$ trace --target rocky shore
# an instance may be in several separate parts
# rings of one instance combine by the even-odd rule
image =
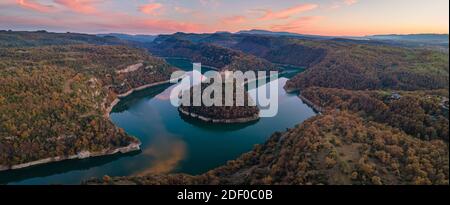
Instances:
[[[189,112],[185,110],[183,110],[180,106],[178,109],[180,113],[186,116],[188,116],[193,118],[198,119],[205,122],[216,123],[230,124],[237,123],[244,123],[258,120],[259,118],[259,113],[252,116],[243,118],[227,119],[216,119],[205,117],[195,113]]]
[[[109,118],[109,115],[113,108],[119,103],[121,98],[124,98],[134,93],[135,92],[139,91],[152,87],[160,85],[162,85],[170,83],[170,80],[165,80],[167,81],[162,81],[148,84],[135,88],[131,89],[128,91],[124,93],[120,94],[118,94],[116,99],[110,103],[110,104],[106,109],[105,114],[105,118]]]
[[[111,149],[107,149],[100,151],[96,152],[86,151],[82,151],[74,155],[66,156],[61,156],[51,157],[25,163],[8,166],[2,165],[0,165],[0,171],[13,170],[25,168],[49,163],[58,162],[66,160],[79,159],[84,159],[93,157],[97,157],[117,154],[121,152],[121,154],[140,150],[140,146],[141,144],[140,142],[138,143],[132,143],[127,146]]]
[[[66,156],[58,156],[46,158],[25,163],[8,166],[0,164],[0,171],[14,170],[40,165],[68,160],[77,159],[84,159],[93,157],[97,157],[117,154],[122,152],[122,154],[126,153],[140,150],[141,143],[139,142],[137,143],[132,143],[127,146],[109,149],[104,150],[96,152],[86,151],[82,151],[74,155]],[[169,83],[170,83],[170,79],[165,81],[162,81],[154,83],[144,85],[130,90],[125,93],[117,95],[117,98],[106,108],[105,113],[105,117],[109,119],[109,114],[112,110],[114,106],[120,102],[120,99],[132,94],[134,92],[142,90],[148,88]]]
[[[122,94],[117,95],[118,98],[123,98],[128,96],[137,91],[143,90],[148,88],[169,83],[170,83],[170,80],[165,80],[167,81],[162,81],[149,84],[144,85],[136,88],[131,89],[128,91]]]
[[[317,105],[309,100],[305,97],[300,94],[299,97],[303,102],[312,108],[313,108],[313,110],[319,114],[320,114],[325,110],[322,107]]]

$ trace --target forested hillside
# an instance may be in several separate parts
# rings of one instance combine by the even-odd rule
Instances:
[[[268,61],[249,54],[223,47],[206,43],[197,43],[177,37],[178,36],[168,37],[164,36],[156,39],[152,45],[148,47],[151,53],[166,57],[181,57],[190,59],[195,62],[200,62],[204,65],[214,67],[220,70],[239,70],[243,71],[254,70],[264,70],[268,71],[273,70],[278,70],[278,68]]]
[[[448,89],[449,73],[449,58],[448,53],[421,49],[417,50],[392,47],[335,43],[327,45],[327,53],[323,60],[307,69],[307,71],[298,75],[289,81],[286,86],[287,90],[303,89],[312,86],[350,89],[354,90],[369,89],[395,89],[399,90],[436,89]]]
[[[118,45],[131,44],[131,42],[126,41],[110,36],[100,37],[93,35],[74,33],[55,33],[43,31],[30,32],[24,31],[8,31],[0,30],[0,47],[25,47],[36,46],[57,45],[80,44],[110,45]]]
[[[333,109],[345,110],[357,113],[362,117],[392,126],[398,128],[412,136],[425,140],[442,139],[448,142],[449,129],[448,102],[448,91],[444,90],[432,91],[415,91],[411,92],[401,91],[397,92],[377,91],[355,91],[331,88],[311,87],[301,91],[301,95],[315,104],[328,110],[335,110]]]
[[[345,112],[336,112],[315,117],[283,133],[276,133],[263,145],[256,146],[251,152],[244,154],[236,160],[230,161],[225,165],[201,175],[193,176],[180,174],[170,175],[159,175],[120,177],[110,177],[106,176],[101,179],[94,179],[84,183],[88,184],[234,184],[293,184],[297,185],[338,184],[362,184],[367,185],[398,184],[448,184],[448,174],[449,168],[448,147],[442,140],[424,141],[407,135],[400,131],[375,122],[367,121],[355,115]]]
[[[273,63],[307,67],[307,71],[298,75],[287,83],[286,88],[290,90],[304,89],[311,86],[341,88],[356,90],[367,89],[386,89],[409,90],[444,89],[448,88],[449,72],[448,52],[432,50],[419,47],[414,49],[373,42],[369,44],[357,41],[337,39],[301,39],[293,37],[223,33],[207,34],[192,34],[176,33],[178,34],[161,36],[155,40],[154,45],[150,50],[160,55],[174,56],[190,58],[220,68],[232,62],[235,50],[263,59]],[[235,60],[243,65],[248,65],[244,62],[260,62],[252,58],[240,58],[247,60],[242,62]],[[245,70],[250,66],[240,66]]]
[[[130,47],[145,47],[156,55],[187,58],[221,70],[278,70],[274,63],[308,67],[306,71],[289,80],[285,88],[290,91],[299,90],[303,99],[321,108],[322,113],[285,132],[273,134],[269,141],[225,165],[198,176],[180,174],[119,177],[89,180],[86,184],[448,184],[449,163],[448,152],[448,95],[449,69],[448,52],[433,51],[425,49],[411,49],[381,45],[370,45],[329,39],[315,40],[243,34],[180,34],[160,36],[153,42],[136,45],[111,37],[99,37],[81,34],[59,34],[43,32],[20,32],[0,31],[0,170],[14,165],[49,157],[74,155],[123,147],[139,141],[117,128],[105,117],[111,104],[120,95],[136,87],[168,80],[174,69],[159,58],[151,56],[144,50]],[[221,116],[225,118],[243,117],[257,113],[258,109],[206,109],[199,107],[192,110],[210,117]]]
[[[201,175],[193,176],[182,174],[117,177],[89,180],[86,184],[332,184],[448,184],[449,159],[448,144],[448,53],[423,49],[410,49],[398,47],[331,40],[309,40],[284,37],[263,36],[229,35],[179,35],[187,42],[193,41],[200,42],[207,38],[209,43],[216,43],[254,55],[275,63],[308,66],[307,70],[287,82],[286,90],[300,90],[301,96],[320,109],[322,113],[282,133],[276,133],[263,145],[258,145],[250,152],[218,168]]]
[[[213,84],[213,82],[208,83],[201,83],[200,86],[201,93],[210,92],[210,97],[213,98],[220,95],[221,102],[220,106],[215,104],[207,106],[202,100],[201,106],[196,106],[193,101],[194,97],[194,86],[187,92],[183,93],[189,101],[189,105],[180,104],[179,110],[184,114],[190,113],[191,117],[200,116],[202,117],[204,121],[208,121],[222,123],[226,122],[229,123],[239,123],[253,121],[259,119],[259,109],[254,101],[249,96],[249,95],[245,89],[244,85],[236,85],[236,82],[229,82],[228,86],[233,86],[231,105],[226,106],[227,96],[226,90],[227,86],[225,82],[218,85]],[[239,105],[237,101],[237,97],[243,97],[242,101],[242,105]],[[222,93],[215,93],[219,88]],[[214,87],[215,91],[210,90]],[[239,94],[240,90],[243,94]]]
[[[105,117],[109,104],[114,100],[116,95],[145,84],[168,80],[173,69],[161,59],[149,56],[145,51],[123,46],[100,46],[83,43],[78,45],[0,48],[0,166],[4,168],[16,164],[24,163],[49,157],[75,155],[85,151],[96,152],[122,147],[139,142],[135,138],[128,136],[123,130],[116,127]],[[39,38],[46,39],[46,37],[39,36]]]

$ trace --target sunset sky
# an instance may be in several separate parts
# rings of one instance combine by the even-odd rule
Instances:
[[[449,0],[443,0],[304,0],[0,0],[0,30],[45,30],[59,32],[108,33],[113,32],[135,34],[155,34],[179,32],[197,32],[234,31],[253,29],[262,29],[276,31],[287,31],[305,34],[358,36],[376,34],[449,33]]]

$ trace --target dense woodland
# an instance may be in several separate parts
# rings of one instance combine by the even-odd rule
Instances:
[[[280,37],[256,35],[221,33],[211,34],[191,34],[177,33],[173,35],[161,36],[155,40],[153,52],[163,51],[165,55],[174,56],[180,53],[184,57],[193,58],[192,55],[196,56],[196,60],[213,64],[209,59],[214,61],[219,59],[229,63],[230,58],[221,58],[230,55],[221,54],[219,58],[210,55],[207,59],[202,59],[202,56],[207,56],[213,53],[222,53],[226,51],[213,51],[207,48],[221,49],[228,48],[229,52],[238,50],[273,63],[308,67],[309,69],[289,81],[285,87],[289,90],[296,90],[314,86],[320,87],[341,88],[354,90],[371,89],[421,90],[434,89],[448,89],[449,71],[448,51],[389,46],[385,43],[357,41],[338,39],[303,39],[288,37]],[[214,67],[222,68],[223,63]],[[203,50],[208,52],[199,52]]]
[[[370,121],[364,120],[356,115],[341,111],[314,117],[297,126],[282,133],[276,133],[263,145],[257,145],[252,151],[242,155],[238,159],[230,161],[225,165],[201,175],[195,176],[181,174],[120,177],[110,177],[106,176],[101,179],[94,179],[84,182],[88,184],[230,184],[236,185],[253,184],[284,184],[307,185],[330,184],[354,184],[371,185],[392,184],[396,185],[403,184],[413,185],[448,184],[449,162],[447,144],[440,140],[424,141],[410,136],[396,129]]]
[[[220,69],[239,70],[268,70],[277,69],[272,63],[287,64],[308,67],[307,71],[298,74],[285,85],[288,90],[300,90],[302,96],[324,109],[323,113],[281,133],[274,133],[267,142],[225,165],[198,176],[192,176],[183,174],[118,177],[89,180],[86,184],[445,184],[449,184],[448,111],[448,93],[449,71],[448,52],[433,51],[428,49],[411,49],[381,45],[370,45],[334,40],[310,40],[282,37],[223,34],[176,34],[158,37],[153,43],[138,45],[111,37],[99,37],[81,34],[58,34],[43,32],[20,32],[0,31],[0,165],[11,165],[53,156],[76,154],[83,150],[96,151],[124,146],[137,141],[112,124],[105,116],[106,109],[117,95],[146,84],[168,80],[173,69],[160,59],[149,55],[146,51],[131,47],[145,47],[156,55],[183,57]],[[208,117],[233,118],[258,113],[257,107],[245,107],[223,110],[200,107],[185,107]]]
[[[82,151],[101,151],[125,146],[133,142],[139,142],[136,138],[127,135],[123,130],[116,127],[105,117],[106,108],[116,95],[144,84],[168,80],[173,69],[162,60],[148,55],[145,51],[124,46],[104,46],[85,44],[72,45],[0,48],[0,165],[5,166],[23,163],[49,157],[74,155]],[[140,65],[137,70],[130,72],[118,72],[136,63]]]
[[[448,153],[448,52],[433,51],[428,49],[411,49],[372,44],[361,44],[336,40],[308,40],[280,37],[219,34],[215,35],[175,34],[178,38],[195,42],[206,42],[243,51],[276,63],[307,66],[308,70],[290,80],[286,86],[288,90],[300,90],[302,95],[324,110],[322,114],[310,119],[283,133],[276,133],[263,145],[257,145],[251,152],[244,154],[238,159],[230,161],[225,165],[201,175],[193,176],[183,174],[165,175],[154,175],[135,177],[107,177],[87,181],[86,184],[376,184],[448,184],[449,159]]]
[[[170,57],[181,57],[190,59],[195,62],[200,62],[204,65],[214,67],[220,70],[240,70],[244,72],[250,70],[263,70],[267,71],[274,70],[278,70],[278,68],[268,61],[257,57],[253,55],[246,54],[242,52],[235,50],[207,43],[197,43],[174,36],[172,37],[157,38],[154,43],[148,46],[150,52],[161,56]]]
[[[371,89],[388,89],[405,90],[448,89],[449,75],[449,58],[448,53],[421,49],[409,49],[393,47],[335,43],[330,42],[326,47],[327,53],[323,60],[318,63],[311,66],[307,71],[296,76],[287,83],[286,88],[291,90],[302,89],[313,86],[350,89],[354,90]],[[318,46],[324,47],[324,45],[319,44]]]
[[[424,140],[442,139],[448,142],[449,130],[448,104],[446,108],[444,102],[448,102],[448,90],[430,91],[416,91],[412,92],[402,91],[397,92],[389,91],[353,91],[340,89],[328,88],[311,87],[301,91],[301,95],[321,107],[331,110],[335,109],[346,110],[357,113],[364,118],[386,124],[400,129],[408,134]]]
[[[205,105],[203,99],[200,106],[195,106],[193,102],[194,94],[194,89],[192,86],[190,90],[184,92],[183,95],[189,98],[189,104],[188,106],[181,104],[180,109],[187,112],[196,114],[205,117],[213,119],[225,119],[250,118],[259,118],[259,109],[256,105],[254,101],[250,98],[244,86],[239,89],[236,88],[236,83],[229,82],[233,88],[233,94],[232,92],[233,101],[232,102],[233,106],[215,106],[217,105],[207,106]],[[243,91],[243,100],[244,106],[237,106],[236,98],[238,89],[239,90]],[[214,86],[211,81],[211,83],[201,83],[200,88],[202,95],[206,89],[210,89]],[[226,84],[222,82],[222,88],[218,88],[223,92],[220,93],[222,101],[222,105],[225,105],[225,97],[226,95],[225,90]],[[210,97],[213,98],[218,93],[212,92]]]
[[[81,44],[108,45],[136,45],[132,42],[126,41],[110,36],[100,37],[93,35],[74,33],[54,33],[43,31],[32,32],[22,31],[10,31],[0,30],[0,48],[11,47],[24,47],[39,46],[58,45]]]

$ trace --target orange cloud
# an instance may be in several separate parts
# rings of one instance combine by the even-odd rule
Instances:
[[[316,9],[319,6],[316,4],[303,4],[299,5],[282,10],[277,12],[272,12],[274,11],[267,10],[265,15],[264,16],[259,19],[261,20],[266,20],[281,19],[285,19],[290,17],[293,15],[308,11]]]
[[[52,11],[53,9],[53,7],[48,5],[44,5],[33,1],[34,0],[18,0],[16,1],[21,7],[25,8],[30,9],[35,11],[47,13]]]
[[[156,11],[160,9],[163,5],[159,3],[152,3],[150,4],[144,5],[139,7],[139,10],[144,13],[147,14],[151,15],[155,15],[157,14]]]
[[[97,11],[97,9],[92,5],[93,1],[91,0],[55,0],[55,3],[57,3],[66,7],[76,12],[80,13],[84,13],[89,14],[98,12]]]

